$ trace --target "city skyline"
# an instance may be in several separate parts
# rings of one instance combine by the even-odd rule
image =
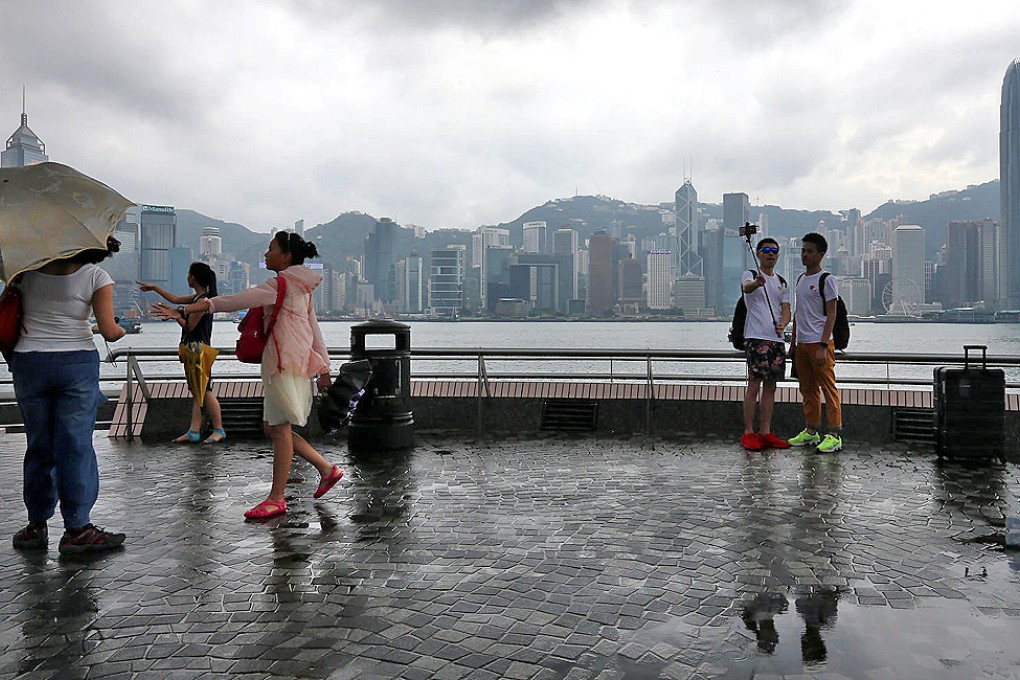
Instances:
[[[943,4],[854,2],[799,7],[779,2],[731,5],[597,0],[557,3],[430,3],[427,9],[396,2],[280,5],[254,1],[241,10],[213,5],[36,2],[4,15],[4,71],[0,75],[0,121],[16,122],[27,85],[27,113],[52,158],[95,175],[141,203],[182,206],[264,232],[303,219],[312,226],[352,209],[434,229],[492,224],[555,196],[611,194],[643,205],[666,201],[689,174],[704,198],[744,190],[753,204],[795,205],[807,209],[871,209],[890,199],[913,199],[998,178],[997,128],[1003,68],[1015,59],[1020,18],[1009,3],[991,2],[968,14]]]

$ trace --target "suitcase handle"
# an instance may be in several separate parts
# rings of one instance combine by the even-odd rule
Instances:
[[[969,368],[970,360],[970,351],[972,350],[976,351],[981,350],[981,361],[983,369],[987,367],[987,345],[964,345],[965,363],[964,369]]]

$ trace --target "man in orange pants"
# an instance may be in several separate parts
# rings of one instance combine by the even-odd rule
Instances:
[[[788,440],[791,446],[815,446],[820,453],[832,453],[842,450],[842,420],[839,394],[835,379],[835,350],[831,335],[835,324],[838,287],[836,277],[823,271],[821,264],[827,250],[827,240],[820,234],[812,232],[805,235],[802,240],[801,261],[807,270],[797,280],[791,356],[793,355],[803,401],[805,429]],[[821,397],[824,393],[828,430],[823,439],[819,433],[822,423]],[[820,289],[824,278],[824,290]]]

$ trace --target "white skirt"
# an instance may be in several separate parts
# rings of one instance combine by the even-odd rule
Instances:
[[[313,398],[311,379],[288,370],[270,377],[264,363],[260,369],[264,388],[263,419],[270,425],[279,425],[285,423],[304,427],[310,414]]]

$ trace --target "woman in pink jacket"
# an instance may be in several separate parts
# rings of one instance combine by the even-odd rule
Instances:
[[[302,437],[292,431],[292,425],[304,426],[310,413],[313,396],[310,378],[316,377],[320,390],[330,386],[329,359],[313,308],[311,293],[321,280],[321,276],[303,265],[305,257],[318,257],[317,248],[294,233],[278,232],[272,239],[264,256],[267,269],[277,272],[286,282],[285,295],[273,330],[262,357],[261,374],[264,386],[264,426],[273,443],[274,454],[272,486],[268,498],[244,513],[247,519],[265,519],[285,513],[287,508],[285,492],[294,453],[311,463],[320,473],[320,482],[313,496],[319,498],[331,489],[343,475],[339,467],[331,464]],[[261,305],[266,307],[264,318],[267,326],[277,299],[278,281],[275,277],[257,287],[231,295],[203,299],[183,307],[183,313],[236,311]]]

